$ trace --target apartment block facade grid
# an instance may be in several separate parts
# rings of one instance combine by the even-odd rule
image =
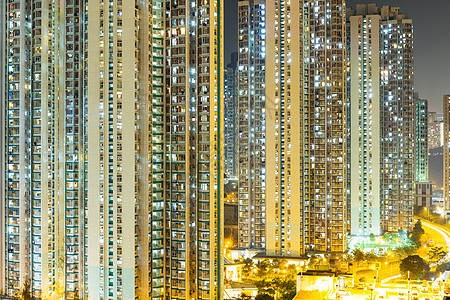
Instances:
[[[429,112],[428,115],[428,149],[430,150],[438,148],[443,146],[444,134],[443,130],[444,126],[443,120],[438,118],[436,112]]]
[[[399,13],[399,8],[386,6],[379,8],[374,4],[362,4],[350,13],[351,75],[351,144],[353,150],[351,160],[351,234],[356,235],[382,234],[384,232],[393,232],[410,229],[413,223],[413,210],[414,184],[416,177],[416,115],[416,109],[413,91],[413,30],[412,21],[405,15]]]
[[[224,112],[224,128],[225,166],[224,164],[225,174],[229,177],[237,177],[237,147],[238,149],[237,140],[238,137],[237,114],[237,52],[234,52],[231,57],[231,62],[224,71],[224,103],[225,107]]]
[[[223,218],[222,188],[223,82],[223,14],[221,2],[152,1],[146,4],[132,0],[118,0],[91,2],[68,0],[63,3],[47,1],[13,1],[0,5],[1,35],[9,37],[0,44],[2,76],[6,83],[2,88],[2,146],[5,150],[2,160],[2,243],[0,283],[9,296],[16,294],[29,279],[35,297],[62,296],[68,299],[131,299],[135,298],[216,299],[221,298]]]
[[[4,104],[2,114],[3,137],[2,176],[3,185],[2,208],[4,212],[4,233],[1,239],[5,252],[2,256],[2,285],[8,295],[14,295],[27,279],[30,283],[33,295],[39,297],[50,295],[63,295],[69,300],[83,295],[85,282],[84,219],[84,144],[83,109],[85,78],[83,59],[84,55],[85,21],[82,12],[84,8],[81,1],[67,0],[64,6],[48,1],[16,1],[2,2],[0,9],[3,41],[1,59],[2,72],[6,83],[1,95]]]
[[[266,167],[267,171],[266,202],[266,255],[276,255],[299,256],[311,251],[342,252],[346,250],[347,221],[346,158],[346,76],[346,8],[345,1],[301,1],[297,2],[283,1],[275,1],[267,4],[267,24],[271,24],[267,31],[266,76],[266,95],[275,101],[266,101],[267,123],[267,132]]]
[[[364,6],[358,4],[356,15],[349,18],[349,39],[351,84],[350,99],[351,119],[350,123],[351,131],[350,139],[351,157],[350,169],[351,177],[350,183],[351,189],[351,235],[381,235],[380,220],[380,155],[381,151],[380,104],[379,90],[380,82],[380,57],[379,53],[380,17],[373,12],[366,14],[359,12]]]
[[[265,245],[265,122],[265,46],[266,27],[265,1],[242,1],[238,2],[239,49],[238,56],[237,98],[238,134],[237,142],[238,152],[237,158],[238,162],[238,247],[246,249],[264,249]]]
[[[423,99],[415,99],[415,132],[416,138],[415,149],[416,159],[415,182],[428,182],[429,178],[428,155],[428,101]]]
[[[414,84],[413,61],[413,27],[412,20],[399,13],[399,8],[385,6],[381,8],[380,49],[381,60],[380,65],[381,70],[380,85],[380,97],[382,102],[381,111],[382,140],[381,147],[382,173],[381,181],[382,209],[382,230],[392,232],[411,229],[413,224],[413,203],[415,174],[414,151],[415,140],[414,127],[414,101],[413,90]]]
[[[443,151],[444,175],[443,185],[444,207],[445,211],[448,217],[450,209],[450,95],[445,95],[443,98],[443,104],[444,126],[444,147]]]
[[[263,250],[273,256],[300,256],[312,252],[345,253],[350,218],[352,235],[409,230],[413,223],[414,181],[428,181],[426,102],[413,98],[413,22],[395,8],[384,7],[350,18],[350,44],[347,37],[345,0],[273,0],[240,0],[238,6],[239,49],[237,66],[223,70],[223,1],[150,0],[110,0],[88,1],[11,0],[0,3],[1,41],[0,52],[2,109],[1,219],[0,286],[12,297],[28,279],[36,297],[57,296],[73,299],[221,299],[223,258],[223,175],[238,175],[238,248]],[[444,96],[444,132],[450,132],[450,96]],[[448,211],[450,168],[444,167],[444,198]],[[449,166],[449,136],[444,137],[444,163]],[[222,90],[226,79],[228,90]]]

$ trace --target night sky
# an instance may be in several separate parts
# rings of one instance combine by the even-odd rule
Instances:
[[[354,6],[359,3],[375,3],[379,6],[383,5],[398,6],[401,12],[409,15],[413,22],[415,30],[414,32],[415,68],[415,91],[419,93],[420,98],[429,100],[429,111],[443,112],[443,94],[450,94],[450,0],[347,0],[347,6]],[[229,64],[231,52],[237,51],[238,46],[237,41],[237,0],[225,0],[225,63]]]

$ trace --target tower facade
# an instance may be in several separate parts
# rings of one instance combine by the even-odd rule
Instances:
[[[358,5],[350,18],[351,80],[351,144],[353,149],[351,159],[351,233],[357,235],[380,234],[387,231],[409,230],[413,221],[413,205],[415,174],[415,109],[413,91],[413,30],[412,21],[405,15],[399,13],[399,8],[385,6],[378,8],[373,4]]]
[[[160,299],[219,299],[221,295],[223,192],[223,117],[222,2],[152,1],[146,4],[133,0],[112,0],[103,2],[90,3],[88,31],[96,34],[89,34],[88,141],[88,276],[89,299],[103,299],[111,297],[122,299]]]
[[[415,182],[428,182],[429,178],[428,155],[428,100],[416,99],[415,102],[415,129],[416,141],[415,145],[416,151],[416,169],[415,173],[416,175]]]
[[[266,156],[266,255],[298,256],[310,251],[341,252],[346,250],[347,217],[346,188],[346,143],[345,139],[346,99],[346,24],[346,8],[345,1],[305,1],[283,2],[274,1],[267,4],[266,98],[266,137],[267,141]]]
[[[266,123],[265,106],[265,64],[266,12],[265,1],[259,0],[240,0],[238,4],[239,47],[238,56],[237,100],[238,134],[237,143],[238,151],[237,155],[238,165],[238,205],[239,209],[238,234],[238,247],[246,249],[264,249],[265,245],[265,130]]]
[[[414,195],[415,199],[414,204],[420,206],[431,208],[432,204],[432,189],[433,185],[431,181],[429,181],[428,148],[428,123],[429,125],[428,116],[428,101],[421,99],[415,99],[415,176],[415,193]]]
[[[34,0],[14,0],[0,3],[1,36],[2,34],[0,61],[2,77],[1,97],[2,103],[1,119],[2,145],[2,187],[1,197],[2,227],[0,240],[2,244],[0,279],[1,288],[10,296],[15,294],[29,282],[34,297],[63,297],[68,300],[83,296],[85,291],[85,217],[84,213],[85,201],[84,174],[85,170],[84,107],[86,79],[84,60],[86,33],[85,26],[84,1],[69,1],[65,3]]]
[[[441,147],[443,146],[443,142],[444,136],[443,128],[444,124],[442,119],[438,119],[437,117],[437,113],[435,112],[429,112],[428,119],[428,149],[430,150]]]
[[[233,177],[237,176],[237,141],[238,136],[237,115],[237,59],[238,55],[235,51],[231,56],[231,63],[227,65],[224,71],[224,103],[225,107],[224,112],[224,139],[225,163],[224,161],[225,174],[229,177]]]
[[[444,156],[443,160],[444,166],[443,165],[444,175],[444,180],[443,184],[444,194],[444,208],[448,218],[448,216],[450,209],[450,95],[444,95],[443,100],[444,128],[443,133],[444,131]]]
[[[380,12],[381,17],[380,38],[380,54],[383,58],[380,62],[380,95],[382,103],[381,113],[382,135],[381,147],[382,173],[381,191],[382,199],[381,207],[382,221],[382,231],[391,231],[410,230],[413,224],[413,203],[415,171],[414,154],[414,101],[413,90],[414,86],[413,59],[413,27],[412,20],[405,15],[399,13],[399,8],[383,6]]]
[[[0,85],[1,109],[1,167],[0,288],[12,297],[30,282],[32,295],[40,298],[93,299],[221,299],[222,282],[223,196],[223,14],[221,0],[203,2],[112,0],[89,2],[89,23],[87,17],[87,0],[52,1],[34,0],[13,0],[0,2],[0,32],[5,39],[0,40],[0,77],[5,84]]]
[[[349,28],[351,84],[350,96],[351,122],[351,150],[351,177],[351,235],[380,235],[381,230],[380,217],[380,189],[381,185],[380,178],[381,133],[380,122],[381,117],[379,88],[380,84],[380,57],[379,52],[380,34],[380,16],[376,14],[376,5],[367,5],[367,13],[349,17]],[[362,8],[358,5],[357,10]]]

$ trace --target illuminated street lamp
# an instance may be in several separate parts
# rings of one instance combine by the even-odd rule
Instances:
[[[423,209],[427,211],[427,218],[429,222],[430,220],[429,213],[429,209],[427,207],[423,207],[425,208]]]

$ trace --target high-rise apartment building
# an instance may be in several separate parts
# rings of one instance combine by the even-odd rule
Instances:
[[[88,85],[88,145],[88,277],[89,299],[103,299],[115,297],[122,299],[168,298],[173,299],[219,299],[221,291],[223,186],[222,153],[223,114],[222,9],[221,1],[194,2],[178,1],[153,1],[145,5],[134,0],[110,1],[89,3]]]
[[[238,205],[239,209],[238,224],[238,247],[246,249],[264,249],[265,245],[265,130],[266,123],[265,104],[265,64],[266,12],[264,0],[240,0],[238,4],[239,49],[238,54],[237,101],[238,135],[237,141],[238,179]]]
[[[381,131],[380,124],[381,115],[380,108],[380,61],[379,48],[380,36],[379,32],[380,22],[380,16],[372,12],[357,14],[362,6],[358,6],[356,16],[351,16],[348,23],[349,29],[349,53],[351,80],[350,100],[351,118],[350,122],[351,130],[351,162],[350,166],[351,174],[351,235],[380,235],[381,230],[380,221],[380,189],[381,185],[380,180]],[[376,9],[376,5],[368,5],[368,7]]]
[[[413,83],[413,30],[412,21],[405,15],[399,13],[399,8],[385,6],[378,8],[373,4],[358,5],[350,18],[351,80],[351,147],[359,151],[352,151],[351,164],[351,233],[366,235],[372,233],[377,234],[388,231],[397,231],[411,228],[413,221],[413,204],[415,173],[415,160],[414,153],[415,137]]]
[[[443,128],[444,128],[444,124],[443,120],[437,117],[437,113],[435,112],[429,112],[428,121],[428,146],[429,150],[435,149],[443,146],[444,137],[444,133]]]
[[[415,102],[415,175],[415,191],[414,195],[415,199],[414,204],[421,206],[431,207],[432,203],[432,182],[429,181],[428,138],[428,100],[416,99]]]
[[[83,1],[68,0],[64,3],[35,0],[14,0],[0,2],[1,43],[0,50],[1,81],[0,96],[2,104],[1,117],[1,216],[0,289],[10,296],[18,292],[28,280],[34,297],[56,296],[71,299],[84,296],[85,287],[85,213],[85,175],[84,102],[86,80],[84,62],[86,34]]]
[[[87,2],[82,0],[50,1],[13,0],[0,2],[1,39],[0,46],[0,75],[5,84],[0,85],[2,104],[1,117],[2,173],[0,246],[0,289],[13,296],[29,279],[34,296],[70,299],[221,299],[222,282],[223,194],[223,53],[222,4],[220,0],[208,2],[111,0],[89,2],[89,23],[87,19]]]
[[[271,1],[267,2],[266,67],[266,146],[266,255],[297,256],[310,251],[322,252],[342,252],[346,250],[347,229],[346,178],[346,86],[345,82],[346,74],[346,6],[344,0],[308,1]]]
[[[443,104],[444,126],[444,133],[443,162],[444,178],[443,182],[444,198],[444,208],[448,218],[450,211],[450,95],[445,95],[443,98]]]
[[[428,100],[418,99],[415,102],[415,132],[416,138],[415,142],[416,164],[416,170],[415,172],[416,176],[415,181],[420,182],[428,182],[429,169],[428,168]]]
[[[231,56],[231,62],[224,70],[224,128],[224,167],[225,174],[229,177],[233,177],[237,176],[237,139],[238,135],[237,116],[237,58],[238,56],[236,51]]]

